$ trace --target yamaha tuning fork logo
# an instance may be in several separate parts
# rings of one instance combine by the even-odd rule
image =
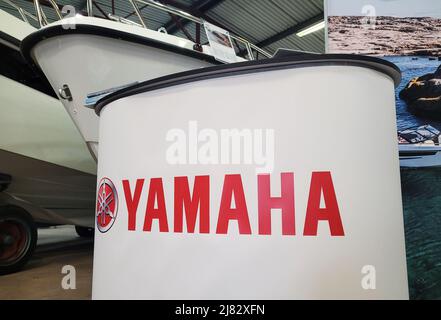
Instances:
[[[116,189],[112,181],[108,178],[102,178],[99,184],[97,197],[96,218],[97,227],[100,232],[104,233],[108,231],[113,225],[115,221],[117,216],[118,206],[118,197]]]

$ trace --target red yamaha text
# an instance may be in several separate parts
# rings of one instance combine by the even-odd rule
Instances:
[[[275,190],[271,190],[271,174],[261,174],[256,176],[255,190],[244,190],[241,174],[228,174],[224,176],[220,199],[214,205],[210,196],[210,175],[195,176],[193,184],[189,184],[189,177],[183,176],[173,178],[173,194],[165,194],[163,178],[138,179],[133,181],[123,180],[122,185],[124,193],[124,200],[128,215],[128,231],[134,231],[141,228],[141,223],[137,223],[138,219],[143,219],[142,231],[146,232],[157,231],[161,232],[215,234],[230,234],[231,224],[237,224],[239,234],[244,235],[256,234],[261,235],[268,235],[275,234],[271,227],[273,219],[281,219],[282,235],[289,236],[300,234],[307,236],[317,236],[318,224],[327,224],[330,228],[320,228],[321,232],[328,232],[332,236],[344,236],[345,232],[332,177],[331,172],[312,172],[309,182],[309,192],[305,217],[301,224],[301,232],[295,227],[300,225],[296,220],[295,191],[295,176],[293,172],[280,173],[280,187]],[[257,212],[250,212],[248,200],[245,194],[250,192],[257,192]],[[250,222],[252,215],[257,215],[257,223],[256,230],[252,229]],[[166,197],[173,197],[173,206],[166,206]],[[146,197],[146,205],[141,208],[139,204],[142,197]],[[280,209],[281,214],[272,213],[272,209]],[[215,218],[215,224],[210,220]],[[271,196],[276,194],[280,196]]]

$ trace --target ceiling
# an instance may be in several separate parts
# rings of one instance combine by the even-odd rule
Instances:
[[[219,26],[235,34],[243,37],[262,48],[273,53],[279,48],[286,48],[314,52],[324,52],[324,46],[325,38],[323,29],[319,31],[300,38],[295,34],[308,26],[323,19],[323,0],[182,0],[159,0],[160,3],[171,5]],[[156,30],[161,27],[165,27],[169,33],[184,37],[196,38],[196,23],[172,15],[141,3],[137,3],[144,21],[148,28]],[[129,0],[94,0],[93,11],[95,16],[104,17],[109,13],[137,22],[139,21]],[[54,0],[61,8],[66,5],[71,5],[84,14],[86,9],[86,0]],[[49,5],[49,0],[40,0],[45,14],[49,22],[54,21],[58,18]],[[30,13],[35,14],[34,6],[32,0],[9,0]],[[20,18],[19,12],[3,1],[0,0],[0,8]],[[201,32],[201,43],[206,42],[205,33]]]

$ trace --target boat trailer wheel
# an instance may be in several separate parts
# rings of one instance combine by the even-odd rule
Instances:
[[[32,218],[28,213],[16,208],[2,208],[0,212],[0,274],[5,274],[17,271],[24,266],[31,256],[35,248],[37,239],[37,230],[34,222]]]
[[[29,247],[30,243],[30,238],[29,231],[27,231],[25,226],[19,221],[8,220],[6,221],[0,221],[0,265],[7,265],[13,263],[21,258],[26,252]]]

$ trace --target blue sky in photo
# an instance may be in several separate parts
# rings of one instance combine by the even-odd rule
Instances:
[[[379,16],[410,17],[428,17],[441,18],[441,0],[327,0],[328,15],[333,16],[362,16],[367,14],[362,11],[364,6],[372,6],[376,9],[374,15]]]

